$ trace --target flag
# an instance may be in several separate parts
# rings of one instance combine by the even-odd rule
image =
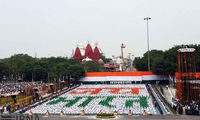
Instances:
[[[174,80],[172,78],[169,73],[169,80],[172,81]]]

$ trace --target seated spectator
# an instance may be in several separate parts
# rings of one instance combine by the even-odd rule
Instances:
[[[143,114],[145,117],[147,114],[147,113],[144,109]]]

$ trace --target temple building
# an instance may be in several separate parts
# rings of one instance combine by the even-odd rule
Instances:
[[[97,45],[94,49],[93,58],[94,61],[96,61],[100,60],[100,53],[98,48]]]
[[[103,66],[105,71],[111,72],[118,71],[123,71],[122,69],[123,66],[122,61],[122,57],[120,56],[113,56],[113,57],[109,62],[105,63],[104,63],[102,59],[100,59],[100,48],[99,50],[98,45],[96,42],[94,49],[92,49],[92,46],[88,43],[85,48],[84,44],[79,43],[77,46],[76,50],[75,48],[75,54],[74,52],[73,58],[77,60],[81,63],[84,63],[90,61],[97,61],[101,63],[102,63]],[[133,62],[129,55],[127,58],[124,58],[124,66],[125,70],[124,71],[135,71],[135,69],[131,66],[133,66],[132,63]]]
[[[78,59],[79,62],[83,61],[82,60],[81,52],[78,46],[75,51],[74,58],[74,59]]]
[[[81,44],[78,45],[75,51],[74,56],[73,58],[78,60],[80,62],[95,61],[103,62],[102,61],[100,58],[100,52],[98,47],[96,43],[96,45],[94,49],[94,51],[92,48],[90,44],[88,43],[85,49],[84,46]],[[82,53],[86,52],[85,53],[85,54]],[[84,52],[82,51],[85,50]],[[85,59],[82,59],[83,58]]]

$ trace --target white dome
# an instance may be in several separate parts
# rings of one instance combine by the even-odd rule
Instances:
[[[80,42],[81,43],[78,43],[77,47],[79,48],[82,56],[84,56],[85,52],[85,45],[84,44]]]
[[[79,50],[80,49],[85,48],[84,44],[80,42],[81,43],[78,43]]]
[[[87,57],[88,58],[83,59],[83,61],[92,61],[92,59],[91,59]]]

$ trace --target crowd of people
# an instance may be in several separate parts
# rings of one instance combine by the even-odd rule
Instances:
[[[200,115],[200,100],[196,101],[186,101],[185,105],[180,104],[176,99],[172,99],[172,105],[173,109],[179,113],[180,114],[195,115]]]
[[[0,85],[0,95],[3,96],[18,95],[20,93],[25,93],[25,88],[30,87],[37,85],[37,86],[41,85],[39,83],[29,82],[1,82]]]
[[[18,82],[8,81],[6,82],[0,82],[0,97],[3,98],[11,98],[11,100],[9,99],[4,100],[0,99],[0,112],[3,113],[3,111],[7,111],[9,112],[14,109],[17,108],[21,107],[26,103],[30,102],[30,100],[26,100],[24,99],[29,99],[28,96],[26,97],[28,98],[24,98],[23,95],[27,95],[31,95],[31,99],[32,99],[34,103],[35,99],[38,100],[39,96],[39,94],[37,92],[41,91],[40,90],[41,85],[45,85],[46,86],[48,84],[33,82]],[[20,99],[16,99],[16,98],[18,95],[22,95]],[[34,92],[29,92],[31,91],[36,91]],[[37,89],[37,91],[33,90],[36,89]],[[32,94],[33,93],[35,94]],[[17,106],[19,107],[16,107]]]
[[[191,115],[200,115],[200,101],[190,101],[192,102],[187,102],[189,103],[185,106],[185,110],[186,114]]]

